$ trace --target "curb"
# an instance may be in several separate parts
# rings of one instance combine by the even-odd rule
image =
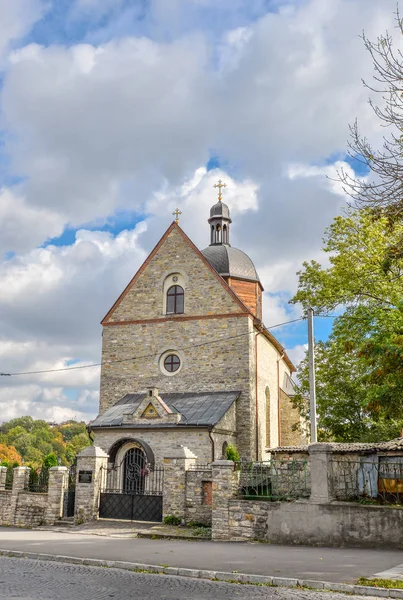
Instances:
[[[394,598],[403,599],[403,589],[378,588],[367,586],[290,578],[284,578],[249,574],[226,572],[162,566],[111,560],[82,558],[67,556],[0,549],[0,556],[57,562],[74,564],[86,566],[114,568],[127,570],[142,573],[163,574],[167,575],[219,581],[231,583],[252,584],[257,584],[275,587],[300,587],[318,590],[342,592],[350,594],[365,595],[380,598]]]

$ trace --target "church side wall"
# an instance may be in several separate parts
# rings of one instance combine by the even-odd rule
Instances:
[[[101,448],[108,454],[113,444],[118,441],[124,439],[131,439],[146,443],[152,448],[155,458],[156,464],[162,466],[164,458],[176,453],[179,446],[182,445],[189,448],[196,455],[199,462],[210,463],[212,460],[212,446],[208,431],[189,427],[185,429],[157,429],[153,430],[145,429],[126,429],[122,428],[116,429],[111,428],[99,430],[94,430],[94,435],[95,445]]]
[[[284,361],[280,359],[281,355],[263,335],[258,335],[257,340],[258,374],[258,402],[259,424],[258,439],[259,437],[259,457],[261,460],[267,458],[266,449],[266,388],[268,388],[270,397],[270,430],[269,439],[271,448],[279,445],[281,440],[279,434],[279,415],[278,411],[279,395],[279,384],[277,368],[277,362],[280,358],[279,367],[280,386],[283,381],[285,373],[290,374],[290,372]],[[289,422],[284,414],[284,423]]]
[[[150,323],[104,326],[101,380],[100,413],[105,412],[126,394],[132,392],[144,392],[151,387],[157,387],[162,400],[167,392],[243,391],[237,403],[238,447],[243,456],[250,457],[253,444],[253,426],[254,378],[252,350],[253,344],[253,322],[248,316],[234,317],[229,316],[220,318],[198,319],[183,321],[158,321]],[[174,376],[168,376],[162,373],[159,366],[160,355],[168,350],[178,351],[182,364],[181,368]],[[130,357],[137,357],[133,360],[126,360]],[[222,337],[222,342],[216,343]]]
[[[297,446],[306,443],[307,438],[303,431],[299,430],[293,430],[294,425],[298,424],[302,427],[304,426],[298,409],[293,406],[290,397],[282,390],[280,390],[280,412],[281,434],[281,446]]]

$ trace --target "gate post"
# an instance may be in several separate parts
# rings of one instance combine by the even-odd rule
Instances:
[[[212,465],[212,540],[229,540],[229,503],[231,499],[236,498],[237,494],[239,474],[234,470],[235,464],[233,461],[225,460],[216,460]]]
[[[178,446],[178,448],[171,451],[170,456],[163,458],[164,466],[163,508],[163,519],[167,516],[173,515],[179,517],[184,521],[186,509],[186,472],[195,461],[197,459],[196,455],[184,446]]]
[[[332,491],[332,464],[331,460],[333,448],[331,444],[325,443],[312,443],[308,447],[310,461],[311,481],[311,489],[310,502],[317,504],[321,504],[330,502],[334,499]]]
[[[8,470],[7,467],[3,466],[0,465],[0,490],[5,490],[5,488],[7,473]]]
[[[63,511],[63,505],[64,495],[67,485],[67,481],[68,471],[67,467],[61,467],[51,467],[49,471],[48,496],[48,500],[45,519],[47,524],[53,524],[62,517]]]
[[[108,461],[108,454],[104,452],[100,447],[90,446],[82,450],[77,456],[76,484],[75,507],[75,522],[80,523],[98,519],[101,487],[103,485]]]

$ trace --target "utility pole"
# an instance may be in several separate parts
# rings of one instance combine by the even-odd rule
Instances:
[[[317,442],[316,398],[315,377],[315,368],[314,345],[314,332],[313,317],[314,313],[312,308],[308,307],[308,346],[309,368],[309,378],[310,400],[310,411],[311,433],[311,443]]]

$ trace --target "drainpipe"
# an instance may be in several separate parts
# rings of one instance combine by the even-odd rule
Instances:
[[[277,369],[278,391],[278,445],[280,448],[281,444],[281,429],[280,408],[280,371],[279,366],[280,362],[284,357],[284,351],[279,358],[277,360]]]
[[[209,437],[211,442],[212,452],[212,462],[214,462],[215,458],[215,443],[213,438],[211,434],[213,430],[209,429]]]

